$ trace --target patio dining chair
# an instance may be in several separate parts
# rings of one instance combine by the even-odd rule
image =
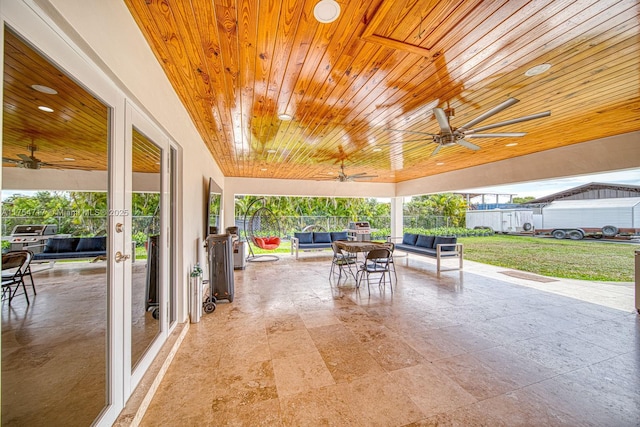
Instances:
[[[330,280],[336,273],[336,267],[338,276],[337,285],[339,286],[343,273],[344,273],[346,279],[348,273],[356,280],[356,275],[352,269],[352,265],[355,269],[356,259],[355,254],[347,253],[343,252],[337,245],[336,242],[332,242],[331,245],[333,252],[333,256],[332,263],[330,271]]]
[[[393,272],[395,278],[397,283],[397,273],[395,267],[393,256],[395,248],[395,243],[391,242],[386,242],[385,245],[390,251],[390,256],[388,260],[389,268],[391,272]]]
[[[361,282],[366,274],[369,293],[370,293],[370,276],[373,274],[379,274],[380,278],[378,282],[379,285],[386,285],[386,277],[388,275],[391,292],[393,292],[393,287],[391,277],[390,261],[391,259],[391,252],[389,248],[385,247],[386,248],[375,249],[368,252],[364,261],[360,266],[357,274],[356,287],[359,288]]]
[[[36,293],[35,286],[30,268],[30,263],[33,257],[33,252],[26,250],[8,252],[2,255],[2,300],[8,300],[9,306],[21,287],[28,305],[30,303],[26,289],[25,278],[29,277],[31,281],[31,285],[35,295]]]

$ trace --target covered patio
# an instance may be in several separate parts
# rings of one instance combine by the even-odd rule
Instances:
[[[338,288],[328,280],[330,255],[316,252],[298,260],[285,255],[278,263],[253,263],[248,270],[236,272],[236,299],[233,304],[219,304],[217,310],[191,326],[141,422],[145,426],[176,425],[378,425],[382,426],[431,425],[563,425],[636,426],[640,409],[640,365],[640,323],[633,307],[632,284],[606,284],[566,280],[540,282],[537,275],[517,279],[502,269],[467,261],[464,271],[436,274],[431,260],[412,256],[408,267],[397,261],[398,280],[393,292],[376,288],[355,290],[352,282]],[[135,413],[126,409],[120,425],[128,425]]]
[[[236,273],[236,298],[196,324],[189,324],[189,282],[194,266],[206,264],[208,182],[219,186],[221,229],[235,224],[235,195],[391,198],[391,235],[403,235],[403,198],[470,188],[638,168],[640,164],[637,3],[631,2],[519,2],[341,1],[342,15],[332,24],[312,18],[317,1],[136,1],[18,0],[0,2],[4,50],[2,195],[23,190],[106,191],[107,254],[104,269],[86,274],[68,270],[63,278],[37,276],[38,296],[28,308],[2,306],[2,422],[96,425],[235,425],[395,425],[464,424],[635,425],[640,411],[638,378],[639,326],[628,287],[611,285],[605,295],[580,287],[515,278],[471,263],[462,271],[437,275],[429,259],[415,258],[408,268],[400,263],[394,293],[331,286],[327,254],[252,266]],[[132,198],[136,191],[161,193],[159,315],[154,334],[141,348],[136,338],[146,337],[148,313],[132,284],[146,275],[132,260]],[[27,418],[33,391],[42,393],[34,419]],[[95,361],[76,346],[98,350]],[[90,409],[73,401],[94,399]],[[64,299],[66,291],[78,299],[77,304]],[[483,138],[473,144],[461,138]]]

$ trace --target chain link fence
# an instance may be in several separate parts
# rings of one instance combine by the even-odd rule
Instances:
[[[284,238],[288,238],[293,236],[294,232],[307,231],[340,231],[348,229],[350,222],[355,222],[349,217],[325,216],[286,216],[278,218],[280,225],[280,229]],[[403,226],[407,228],[420,228],[429,229],[443,227],[448,227],[452,222],[450,218],[439,216],[422,216],[418,217],[410,216],[405,216],[403,220]],[[390,216],[381,216],[373,218],[368,217],[358,218],[357,222],[364,221],[369,222],[374,238],[378,233],[383,237],[390,233],[391,224],[391,220]],[[238,229],[241,237],[245,238],[244,223],[244,217],[236,217],[235,225]]]
[[[98,236],[106,234],[108,216],[77,215],[70,219],[68,215],[60,216],[15,216],[3,217],[1,227],[3,237],[10,236],[15,225],[52,224],[57,225],[59,234],[69,234],[73,236]],[[283,237],[290,237],[295,232],[304,230],[327,231],[339,231],[348,229],[349,223],[354,221],[349,217],[327,216],[286,216],[278,218]],[[158,234],[160,229],[159,216],[133,216],[132,221],[132,237],[139,246],[148,240],[148,236]],[[439,216],[404,216],[402,225],[407,228],[421,228],[428,229],[450,226],[451,222],[450,218]],[[358,221],[368,221],[373,230],[379,230],[389,233],[391,221],[390,215],[372,218],[368,217],[358,218]],[[244,237],[244,217],[236,217],[236,225],[239,230],[240,236]]]

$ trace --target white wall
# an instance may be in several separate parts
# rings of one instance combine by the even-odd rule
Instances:
[[[401,183],[397,185],[396,196],[405,196],[455,191],[462,189],[533,181],[636,168],[640,167],[640,131],[620,135],[544,151],[511,159]]]

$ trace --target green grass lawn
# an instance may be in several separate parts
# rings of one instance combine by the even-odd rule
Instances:
[[[551,277],[598,281],[630,282],[634,280],[634,252],[638,245],[606,243],[602,242],[562,240],[521,236],[497,235],[485,237],[470,237],[460,238],[459,242],[464,244],[464,258],[472,261],[530,272]]]
[[[630,282],[634,280],[634,252],[638,245],[621,244],[587,241],[560,240],[549,238],[540,238],[524,236],[500,235],[478,237],[462,237],[457,240],[464,244],[464,259],[491,265],[520,270],[551,277],[598,281],[623,282]],[[277,251],[264,251],[253,247],[255,253],[290,253],[290,241],[283,241]]]

